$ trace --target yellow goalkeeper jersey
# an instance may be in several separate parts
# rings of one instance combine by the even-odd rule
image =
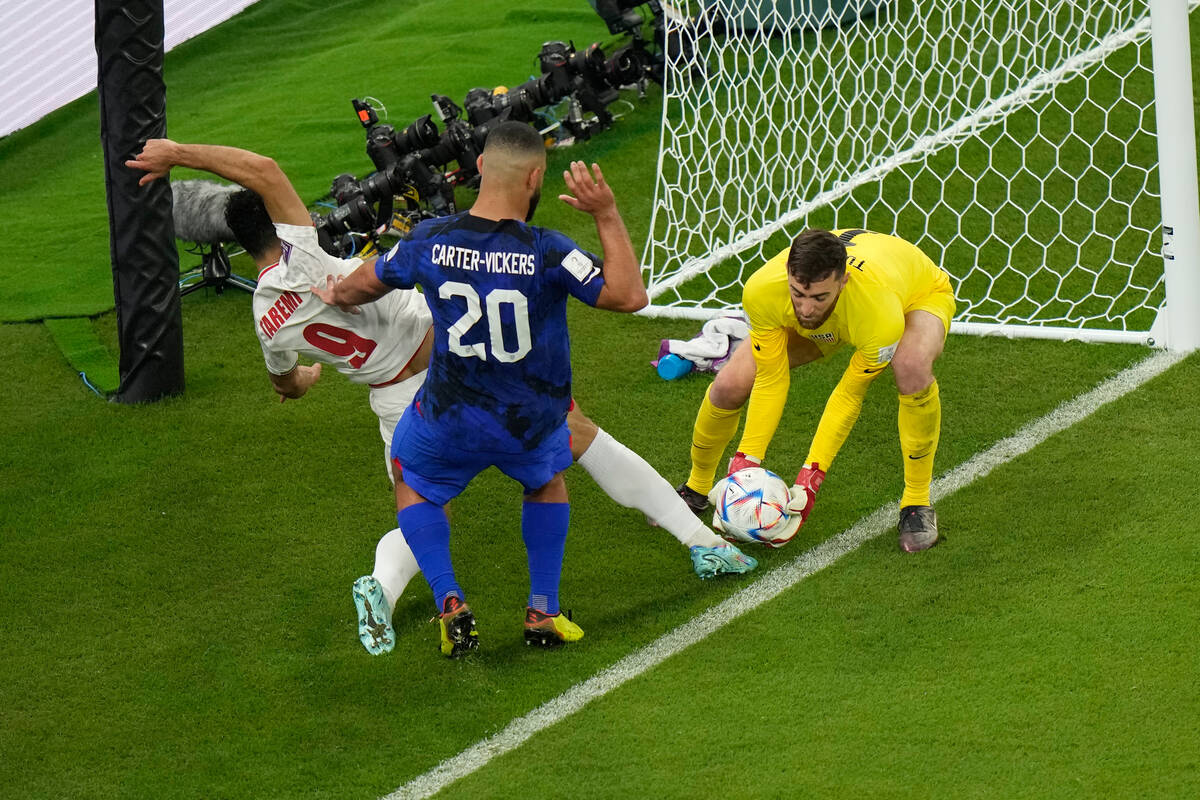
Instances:
[[[813,342],[824,356],[849,343],[856,350],[838,388],[849,391],[860,403],[872,379],[890,363],[905,328],[905,314],[919,308],[939,316],[947,331],[955,307],[949,276],[914,245],[898,237],[857,229],[833,230],[846,243],[848,280],[827,320],[816,330],[805,330],[797,320],[790,296],[786,263],[790,247],[769,260],[746,281],[742,303],[748,317],[757,370],[740,451],[762,458],[782,416],[790,381],[788,339],[792,334]]]

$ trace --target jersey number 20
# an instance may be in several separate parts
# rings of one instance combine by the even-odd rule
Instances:
[[[531,337],[529,324],[527,299],[520,291],[513,289],[492,289],[485,297],[488,332],[492,357],[497,361],[508,363],[519,361],[531,351]],[[463,282],[449,281],[440,285],[438,292],[440,298],[444,300],[454,297],[462,297],[466,304],[466,311],[448,330],[448,347],[451,352],[462,357],[487,358],[487,346],[482,342],[464,344],[461,339],[484,317],[479,296],[473,287]],[[516,349],[510,350],[506,348],[501,308],[506,305],[511,307],[515,329]]]

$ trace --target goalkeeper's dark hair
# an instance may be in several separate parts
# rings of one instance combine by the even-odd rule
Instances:
[[[829,231],[821,229],[807,229],[799,234],[793,239],[787,260],[788,275],[806,287],[814,282],[825,280],[831,276],[839,279],[845,274],[847,254],[844,242]]]
[[[545,143],[540,133],[533,127],[526,123],[511,120],[502,123],[489,133],[485,142],[484,152],[502,150],[511,155],[523,158],[545,154]]]
[[[243,189],[230,195],[225,212],[226,222],[233,233],[236,241],[242,247],[254,258],[261,258],[279,243],[274,225],[259,194],[249,189]]]

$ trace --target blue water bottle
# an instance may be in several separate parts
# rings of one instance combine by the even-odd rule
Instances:
[[[664,380],[672,380],[680,378],[687,374],[693,369],[694,365],[691,361],[674,354],[668,354],[660,359],[657,366],[657,372]]]

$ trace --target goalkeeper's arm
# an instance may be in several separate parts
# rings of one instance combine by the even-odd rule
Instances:
[[[861,413],[863,400],[872,381],[887,365],[871,365],[861,351],[856,351],[838,383],[829,397],[813,438],[808,455],[805,460],[806,464],[817,464],[826,471],[841,448]]]

